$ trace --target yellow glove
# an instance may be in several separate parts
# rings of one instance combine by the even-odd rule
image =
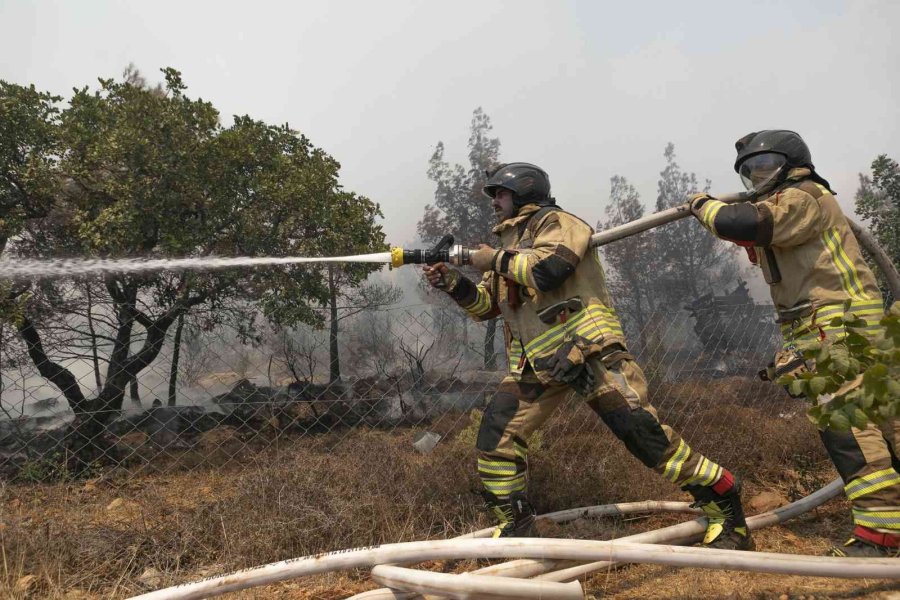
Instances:
[[[494,261],[499,250],[493,248],[485,244],[481,244],[478,250],[471,253],[469,257],[469,263],[477,269],[483,272],[491,271],[493,269]]]

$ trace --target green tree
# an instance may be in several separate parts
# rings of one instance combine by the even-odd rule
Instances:
[[[0,80],[0,254],[5,249],[8,239],[19,232],[28,220],[46,216],[52,204],[58,183],[54,169],[58,157],[57,146],[57,131],[60,97],[36,90],[34,86],[25,87]]]
[[[240,115],[227,130],[220,125],[218,112],[209,102],[188,98],[179,72],[165,68],[165,86],[155,89],[129,81],[101,80],[99,90],[78,89],[50,127],[56,146],[43,152],[40,161],[51,173],[23,186],[27,194],[40,197],[49,182],[58,182],[47,202],[46,216],[15,232],[8,249],[25,256],[200,257],[211,255],[324,255],[348,240],[367,239],[370,247],[384,245],[377,204],[340,188],[337,162],[286,125],[274,126]],[[172,325],[188,312],[202,307],[212,324],[227,322],[245,336],[253,336],[257,315],[279,324],[322,323],[319,308],[327,303],[330,288],[317,269],[298,266],[208,272],[112,274],[102,278],[110,323],[105,377],[98,394],[86,394],[72,372],[53,354],[63,341],[43,326],[67,312],[79,288],[59,281],[44,281],[28,290],[16,290],[18,299],[30,294],[24,313],[15,325],[38,372],[62,391],[76,415],[70,442],[79,467],[114,453],[104,439],[105,426],[121,408],[126,386],[156,359]],[[6,88],[0,102],[17,110],[23,99]]]
[[[433,245],[445,234],[452,233],[457,243],[469,246],[476,246],[481,243],[496,243],[491,230],[497,221],[489,200],[480,192],[486,180],[485,171],[499,164],[500,140],[491,136],[492,126],[489,118],[480,107],[474,110],[470,125],[468,168],[458,164],[451,165],[446,161],[444,144],[439,142],[429,162],[428,177],[436,184],[434,203],[426,205],[423,216],[417,227],[420,238],[426,245]],[[487,323],[483,345],[484,369],[496,370],[496,357],[494,349],[496,332],[496,320]]]
[[[870,230],[895,264],[900,264],[900,164],[882,153],[871,164],[872,176],[859,174],[860,185],[855,196],[857,214],[867,221]],[[886,299],[891,300],[888,288],[879,272],[879,282]]]
[[[710,291],[721,290],[736,280],[738,269],[734,254],[734,247],[712,236],[691,219],[683,219],[659,228],[653,232],[656,263],[651,293],[656,305],[667,310],[677,310],[687,301],[693,300]],[[664,152],[666,166],[660,174],[656,207],[657,211],[665,210],[685,203],[690,194],[701,190],[695,173],[686,173],[676,162],[674,144],[669,143]],[[708,191],[711,183],[707,180],[701,191]]]

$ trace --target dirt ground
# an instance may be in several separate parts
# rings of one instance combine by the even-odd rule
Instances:
[[[382,543],[446,538],[489,525],[475,494],[474,455],[462,421],[443,427],[448,441],[425,457],[409,449],[413,431],[355,432],[352,441],[303,440],[281,446],[276,453],[258,456],[251,464],[216,466],[201,470],[28,485],[0,484],[0,598],[86,600],[127,597],[163,587],[269,562],[331,550]],[[620,501],[651,499],[689,500],[688,496],[648,472],[625,452],[617,440],[594,429],[577,430],[575,418],[567,425],[565,449],[547,442],[534,450],[534,498],[540,512]],[[588,598],[900,598],[900,582],[813,578],[631,564],[595,574],[582,583]],[[748,427],[746,435],[760,456],[747,451],[732,460],[738,470],[755,475],[745,480],[744,499],[751,515],[810,493],[836,476],[813,436],[789,422],[783,431]],[[797,519],[756,533],[758,550],[819,555],[850,531],[849,506],[840,497]],[[296,580],[224,596],[231,598],[279,598],[295,600],[337,600],[376,587],[365,572],[351,572]],[[582,519],[566,525],[542,526],[544,536],[605,540],[684,521],[686,515],[653,515],[621,519]],[[789,432],[792,467],[759,457],[771,456],[774,435],[782,452]],[[476,568],[472,562],[432,563],[427,568],[459,572]],[[758,423],[761,417],[732,411],[727,417],[732,428],[740,417]],[[585,471],[601,475],[585,480]]]

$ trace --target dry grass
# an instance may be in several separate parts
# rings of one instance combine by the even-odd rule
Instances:
[[[450,414],[428,427],[447,436],[432,454],[421,456],[410,447],[415,430],[365,431],[283,441],[244,464],[165,474],[149,474],[118,480],[7,487],[0,489],[1,598],[115,598],[238,568],[328,550],[381,543],[453,536],[489,523],[475,494],[474,453],[466,415]],[[692,402],[691,410],[671,411],[673,425],[691,433],[689,442],[747,476],[747,495],[774,488],[788,497],[803,494],[833,477],[815,435],[803,419],[774,417],[770,406],[743,400],[747,384],[724,382],[713,401],[676,387],[668,391],[673,402]],[[686,498],[682,493],[644,468],[607,432],[589,410],[575,404],[549,424],[532,459],[532,491],[540,512],[609,502],[653,498]],[[592,577],[585,586],[592,594],[622,597],[777,597],[782,593],[835,597],[876,593],[882,583],[763,576],[634,565]],[[817,554],[849,528],[846,505],[833,501],[826,509],[760,535],[760,549]],[[234,595],[243,598],[286,598],[327,600],[346,597],[373,586],[363,572],[304,579]],[[628,521],[583,521],[543,531],[545,535],[601,539],[667,525],[673,517],[656,516]],[[451,564],[434,563],[431,568],[463,570],[472,566],[463,562]],[[787,456],[793,469],[783,469]]]

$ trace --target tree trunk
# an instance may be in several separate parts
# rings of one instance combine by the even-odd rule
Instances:
[[[339,380],[341,375],[338,342],[338,335],[339,331],[338,327],[337,310],[337,291],[333,266],[329,265],[328,270],[330,321],[329,346],[330,352],[330,374],[329,381],[332,382]]]
[[[174,345],[170,369],[170,376],[168,388],[168,399],[167,406],[176,406],[176,394],[178,370],[180,355],[180,351],[184,321],[184,312],[178,318],[174,338]]]
[[[93,305],[91,292],[90,281],[86,285],[88,326],[91,338],[92,360],[95,379],[96,391],[98,394],[102,386],[98,353],[97,349],[98,343],[93,321],[92,310]]]
[[[129,385],[129,396],[132,403],[140,408],[142,406],[140,397],[139,392],[138,384],[138,380],[136,377],[132,379]]]
[[[496,319],[492,319],[487,322],[486,326],[483,349],[484,361],[484,370],[493,371],[497,370],[497,365],[495,347],[496,328],[497,320]]]

